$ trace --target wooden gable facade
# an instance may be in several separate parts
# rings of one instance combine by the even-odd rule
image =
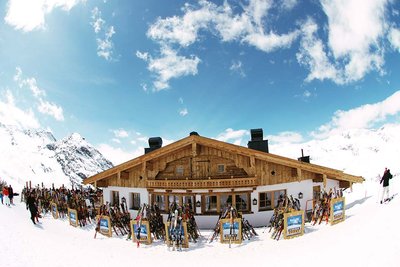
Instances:
[[[170,190],[186,190],[207,189],[253,187],[311,180],[315,182],[322,182],[325,188],[327,179],[339,181],[341,188],[348,188],[354,183],[359,183],[365,180],[360,176],[354,176],[335,169],[304,162],[219,141],[196,135],[191,135],[176,142],[121,164],[84,180],[84,184],[91,184],[98,187],[107,187],[111,186],[137,188],[144,188],[150,191],[157,189]]]

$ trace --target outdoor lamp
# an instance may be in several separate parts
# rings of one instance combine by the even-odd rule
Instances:
[[[255,197],[253,200],[253,205],[257,205],[257,199]]]
[[[298,198],[301,199],[303,198],[303,193],[301,192],[298,193]]]
[[[201,207],[201,202],[198,200],[196,203],[196,207]]]

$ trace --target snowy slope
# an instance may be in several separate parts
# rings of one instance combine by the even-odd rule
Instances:
[[[64,184],[69,187],[73,183],[79,183],[86,177],[107,169],[112,167],[112,163],[106,159],[92,146],[87,142],[78,134],[74,134],[61,140],[57,141],[51,133],[43,130],[32,129],[26,130],[0,123],[0,164],[0,177],[8,183],[12,185],[17,192],[25,185],[26,181],[32,181],[33,185],[43,183],[49,188],[53,182],[57,186]]]
[[[282,144],[270,146],[270,153],[277,154],[296,159],[301,156],[301,149],[304,149],[304,155],[309,155],[312,163],[337,169],[356,175],[360,175],[367,179],[375,179],[378,175],[382,175],[384,168],[387,167],[391,169],[392,174],[400,174],[400,169],[399,159],[400,151],[400,124],[389,124],[375,130],[361,129],[344,131],[340,134],[334,135],[322,140],[314,140],[309,142],[298,144]]]
[[[369,181],[362,185],[355,185],[353,193],[346,193],[346,221],[333,226],[323,224],[316,226],[306,225],[304,235],[294,239],[277,241],[270,239],[270,235],[261,228],[255,229],[259,234],[258,238],[235,245],[230,249],[225,245],[218,242],[208,243],[207,239],[210,235],[211,231],[202,231],[202,239],[196,244],[190,243],[190,248],[180,252],[169,251],[166,245],[158,240],[149,246],[143,245],[139,248],[131,241],[125,241],[125,238],[114,236],[110,238],[98,234],[94,240],[94,227],[76,228],[69,226],[67,221],[62,219],[55,220],[49,216],[43,218],[40,225],[34,226],[30,220],[30,214],[21,203],[9,208],[0,204],[0,215],[3,219],[0,225],[0,234],[2,238],[0,245],[1,266],[60,266],[172,266],[176,264],[187,266],[320,266],[328,267],[347,266],[379,266],[392,267],[399,266],[400,234],[398,230],[400,195],[396,196],[390,203],[381,205],[377,203],[378,183]],[[392,179],[391,193],[399,194],[400,176]]]

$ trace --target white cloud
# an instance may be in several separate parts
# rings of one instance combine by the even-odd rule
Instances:
[[[105,20],[101,18],[101,11],[97,8],[99,7],[95,7],[92,11],[92,20],[91,25],[92,25],[94,30],[96,34],[100,32],[102,30],[105,23]]]
[[[179,113],[181,116],[185,116],[189,113],[188,112],[187,108],[183,108],[183,109],[179,111]]]
[[[298,4],[298,0],[282,0],[282,7],[287,10],[291,10],[292,9]]]
[[[222,42],[236,41],[249,44],[264,52],[270,52],[280,48],[289,48],[299,35],[299,30],[283,34],[279,34],[271,30],[265,35],[264,19],[268,13],[272,6],[272,0],[250,0],[248,6],[242,5],[242,12],[234,12],[232,6],[226,1],[220,6],[205,0],[200,0],[197,5],[192,5],[186,4],[182,10],[184,14],[181,16],[168,17],[164,19],[158,18],[156,22],[150,26],[146,36],[159,43],[161,57],[154,59],[147,53],[136,52],[136,56],[147,62],[149,71],[155,73],[156,77],[154,84],[156,90],[160,90],[168,88],[170,79],[188,75],[197,75],[197,64],[201,61],[198,57],[192,54],[190,58],[186,57],[177,56],[177,52],[172,48],[176,46],[185,48],[200,40],[199,34],[202,30],[215,35],[220,38]],[[175,61],[176,57],[180,63],[185,60],[184,64],[169,64],[166,62]],[[180,70],[176,69],[180,66]]]
[[[40,98],[39,99],[38,111],[44,114],[50,115],[51,116],[58,121],[64,121],[63,111],[62,107],[55,105],[57,104],[51,103]]]
[[[389,33],[389,37],[388,37],[391,44],[393,48],[398,50],[400,53],[400,30],[396,28],[391,28],[390,32]]]
[[[4,19],[6,23],[18,30],[21,30],[27,32],[34,30],[41,29],[45,29],[45,16],[50,13],[56,8],[60,8],[65,11],[69,11],[73,7],[79,3],[86,0],[22,0],[9,0],[7,4],[7,8],[6,15]]]
[[[340,132],[344,130],[351,129],[360,129],[373,127],[376,123],[383,122],[388,116],[392,116],[400,113],[400,91],[397,91],[386,99],[380,102],[372,104],[368,104],[346,111],[340,110],[336,111],[330,122],[327,123],[319,127],[318,130],[311,133],[312,136],[318,138],[324,138],[332,134]]]
[[[12,125],[18,127],[19,129],[40,128],[40,124],[34,113],[31,109],[25,110],[20,109],[16,106],[14,96],[10,90],[6,90],[3,95],[4,101],[0,99],[0,122],[6,125]]]
[[[148,68],[150,71],[156,73],[156,79],[153,83],[154,87],[157,91],[169,88],[169,81],[170,79],[188,75],[193,75],[197,74],[197,66],[200,62],[199,58],[195,56],[187,57],[179,56],[176,51],[168,47],[163,47],[161,50],[161,57],[153,59],[150,55],[146,60],[149,63]]]
[[[53,103],[51,103],[45,99],[46,95],[46,91],[38,87],[36,79],[34,77],[30,77],[25,79],[23,77],[22,71],[20,67],[16,67],[16,73],[14,76],[14,81],[18,84],[20,88],[27,87],[31,91],[34,98],[38,101],[37,106],[39,112],[47,115],[51,116],[58,121],[64,121],[63,108]]]
[[[112,138],[111,141],[115,143],[119,144],[122,142],[117,138]]]
[[[325,48],[323,43],[316,35],[318,28],[317,24],[311,19],[309,17],[303,25],[301,25],[302,31],[302,37],[300,43],[300,49],[296,56],[297,60],[300,64],[305,66],[309,68],[310,72],[307,77],[306,81],[311,81],[315,79],[322,80],[327,79],[331,79],[337,83],[342,84],[343,80],[339,73],[334,66],[330,61],[325,51]]]
[[[277,143],[299,143],[303,141],[303,138],[301,134],[296,132],[282,132],[277,135],[270,135],[266,137],[270,142]]]
[[[224,131],[224,132],[219,134],[215,139],[220,140],[218,141],[229,142],[237,145],[241,145],[243,137],[250,134],[249,133],[247,130],[234,130],[231,128],[229,128]]]
[[[382,71],[382,66],[384,62],[382,53],[381,40],[384,35],[387,26],[385,22],[385,11],[388,0],[373,0],[369,1],[357,0],[346,1],[338,0],[331,1],[325,0],[321,0],[322,7],[328,18],[329,42],[329,46],[336,61],[341,61],[345,66],[343,70],[343,74],[346,82],[356,81],[364,77],[365,74],[372,70]]]
[[[126,130],[122,129],[115,129],[117,130],[112,130],[112,131],[114,134],[116,138],[124,138],[129,137],[129,133]]]
[[[97,37],[96,39],[97,45],[97,56],[102,57],[108,61],[114,59],[113,55],[114,53],[114,44],[112,40],[113,36],[116,32],[113,26],[108,26],[106,21],[102,18],[102,14],[98,7],[95,7],[92,11],[92,20],[91,24]]]
[[[144,150],[144,148],[143,147],[139,147],[136,149],[132,151],[126,151],[120,148],[118,148],[111,146],[107,144],[101,144],[97,146],[97,149],[108,159],[115,165],[117,165],[137,157],[143,154]]]
[[[246,77],[246,75],[242,67],[242,63],[240,60],[236,62],[234,61],[230,67],[230,70],[234,72],[239,74],[242,77]]]

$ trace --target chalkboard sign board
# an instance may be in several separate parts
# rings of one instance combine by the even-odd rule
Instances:
[[[345,198],[343,197],[341,198],[336,198],[331,200],[330,215],[330,221],[331,225],[341,222],[345,220]]]
[[[187,224],[186,222],[182,222],[180,232],[183,233],[182,247],[185,248],[189,248],[189,244],[187,228]],[[172,240],[170,239],[171,233],[171,222],[167,222],[166,226],[165,224],[166,236],[167,244],[169,247],[172,246]]]
[[[52,202],[51,205],[51,213],[54,219],[58,219],[59,217],[58,208],[56,203]]]
[[[68,216],[70,225],[71,225],[75,227],[79,226],[78,225],[78,215],[76,210],[74,209],[68,209]]]
[[[145,220],[142,220],[139,228],[139,222],[136,220],[131,220],[130,222],[131,232],[133,236],[132,240],[135,242],[139,242],[138,241],[141,243],[150,244],[152,243],[150,228],[149,221]],[[140,240],[138,240],[138,235],[139,229],[140,227]]]
[[[97,215],[96,218],[98,226],[99,226],[98,231],[102,234],[109,237],[112,237],[112,230],[111,221],[109,216],[99,215]]]
[[[289,213],[285,213],[284,216],[284,239],[294,238],[300,236],[304,234],[304,211],[300,210],[302,211],[294,211]]]
[[[221,219],[220,222],[220,242],[223,243],[230,243],[241,244],[242,242],[242,238],[241,219],[239,218],[235,218],[232,223],[231,219]]]

